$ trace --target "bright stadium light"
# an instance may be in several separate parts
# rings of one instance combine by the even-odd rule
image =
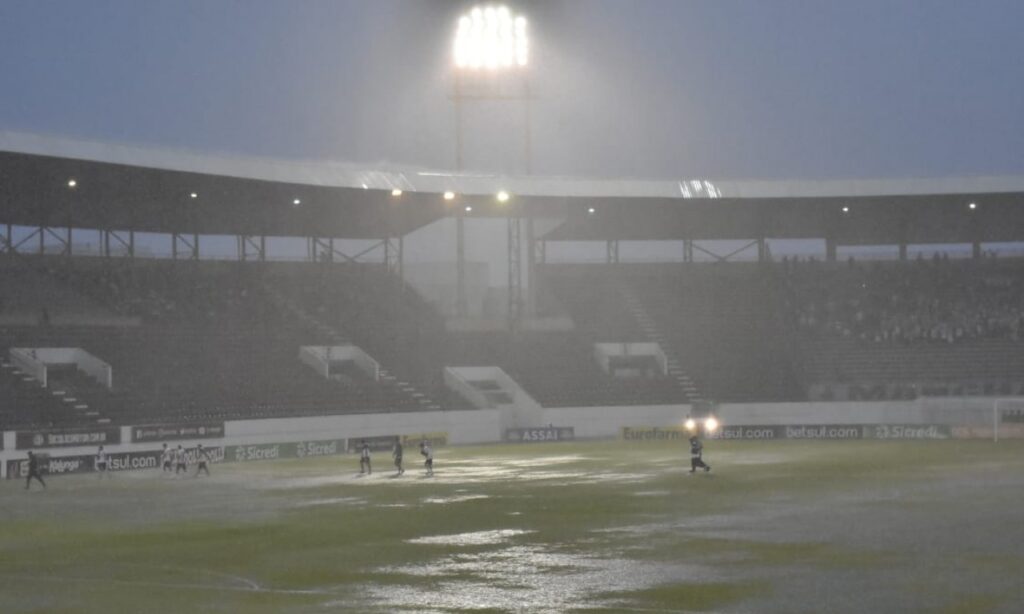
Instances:
[[[190,198],[195,199],[199,196],[198,195],[196,192],[192,192],[191,194],[190,192]]]
[[[455,66],[460,69],[482,69],[493,70],[503,68],[525,67],[528,63],[529,55],[529,42],[527,34],[527,20],[522,16],[513,16],[506,6],[477,6],[468,13],[459,18],[454,42],[453,53]]]
[[[472,212],[472,207],[467,205],[465,208],[465,211],[468,212]]]
[[[972,202],[967,206],[972,210],[973,210],[977,208],[977,204],[973,202]]]
[[[402,195],[402,190],[397,188],[392,190],[391,195],[395,197],[398,197]]]
[[[850,210],[851,209],[847,206],[843,206],[842,208],[842,212],[844,213],[848,213]]]
[[[301,200],[297,198],[295,198],[292,203],[295,206],[297,206],[301,204]]]
[[[594,214],[596,211],[597,210],[593,207],[589,207],[591,208],[588,208],[588,214]]]
[[[496,197],[499,202],[504,203],[510,199],[510,194],[506,191],[502,190],[497,193]]]
[[[710,433],[714,432],[718,428],[719,424],[717,420],[714,416],[709,416],[705,421],[704,426],[705,432]]]
[[[444,200],[454,200],[455,196],[455,193],[451,191],[445,191],[443,195]]]
[[[687,419],[684,424],[684,427],[689,431],[694,431],[696,427],[696,422],[691,418],[687,418]]]
[[[67,183],[68,187],[74,189],[77,185],[77,181],[73,178],[69,179]]]

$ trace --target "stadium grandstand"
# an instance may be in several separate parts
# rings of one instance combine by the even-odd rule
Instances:
[[[926,395],[1019,395],[1024,371],[1024,268],[1013,248],[1024,240],[1024,191],[1009,178],[954,181],[805,183],[617,182],[519,177],[461,179],[429,173],[372,173],[359,169],[208,156],[7,134],[0,160],[2,387],[0,422],[6,430],[363,413],[481,409],[526,398],[542,407],[652,406],[712,403],[906,399]],[[440,302],[403,253],[422,229],[455,221],[461,247],[467,221],[486,220],[506,227],[508,284],[475,292],[463,248],[455,253]],[[457,369],[490,366],[509,376],[511,391],[489,379],[463,381]],[[507,204],[493,196],[506,187],[515,197]]]

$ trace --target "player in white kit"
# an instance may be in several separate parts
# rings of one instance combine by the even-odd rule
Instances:
[[[99,446],[95,459],[95,468],[101,478],[105,474],[108,472],[109,459],[108,455],[105,451],[103,446]]]
[[[426,476],[434,476],[433,465],[433,455],[431,447],[426,441],[422,441],[420,445],[420,452],[425,458]]]
[[[185,451],[180,444],[175,451],[175,476],[182,472],[187,473],[187,459]]]
[[[162,471],[165,473],[171,473],[173,469],[174,451],[167,447],[169,446],[164,442],[161,454],[161,461]]]

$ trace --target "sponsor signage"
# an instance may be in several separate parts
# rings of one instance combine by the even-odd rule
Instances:
[[[224,422],[207,423],[184,425],[156,425],[134,426],[131,430],[131,436],[132,442],[155,442],[192,439],[223,438],[225,430]]]
[[[724,425],[712,433],[704,434],[705,439],[722,440],[854,440],[865,439],[888,440],[936,440],[947,439],[952,436],[951,428],[946,425],[847,425]],[[692,432],[682,427],[622,427],[621,438],[628,441],[664,441],[688,439]]]
[[[83,430],[59,431],[17,431],[16,436],[16,449],[21,450],[44,448],[94,446],[116,444],[120,443],[121,430],[118,426],[109,428],[98,428]]]
[[[347,440],[349,453],[359,453],[362,447],[364,441],[371,452],[390,452],[393,448],[397,435],[386,435],[384,436],[376,436],[357,438],[350,438]],[[403,440],[403,448],[406,443]]]
[[[204,447],[209,463],[243,462],[284,458],[304,458],[342,454],[345,449],[345,439],[324,440],[217,447]],[[49,457],[43,453],[38,455],[40,468],[44,474],[55,475],[95,472],[95,454],[54,457]],[[110,471],[141,470],[159,468],[163,450],[114,453],[108,455]],[[7,461],[7,478],[24,478],[28,474],[28,458]],[[189,465],[195,465],[199,459],[198,449],[194,447],[186,449],[186,458]]]
[[[46,475],[58,475],[95,472],[95,454],[56,457],[47,457],[39,454],[39,466],[42,473]],[[151,469],[158,468],[161,454],[158,449],[153,451],[114,453],[108,455],[108,471],[118,471]],[[28,474],[28,459],[7,461],[7,478],[25,478]]]
[[[223,462],[246,462],[292,458],[301,458],[342,454],[345,450],[345,440],[341,439],[325,440],[230,446],[223,447]]]
[[[621,439],[628,441],[652,441],[683,440],[688,439],[691,433],[682,426],[658,427],[632,427],[628,426],[621,428],[620,435]]]
[[[401,435],[402,439],[403,447],[418,446],[422,441],[426,441],[432,448],[443,447],[448,445],[448,432],[425,432],[423,433]]]
[[[448,432],[429,432],[425,433],[394,435],[390,435],[349,438],[347,452],[352,453],[357,453],[361,450],[362,442],[365,441],[371,452],[389,452],[393,450],[396,437],[400,438],[403,448],[418,447],[421,441],[425,441],[433,448],[446,446],[448,441]]]
[[[561,427],[547,426],[549,427],[529,428],[517,428],[507,429],[505,433],[505,441],[518,443],[563,441],[574,440],[574,427]]]
[[[952,428],[948,425],[871,425],[863,427],[865,439],[896,440],[939,440],[952,438]]]

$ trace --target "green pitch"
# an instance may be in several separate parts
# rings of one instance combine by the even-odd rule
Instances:
[[[358,478],[358,458],[342,457],[213,466],[213,478],[168,479],[157,471],[53,478],[47,491],[25,493],[19,481],[0,484],[0,613],[38,612],[633,612],[1019,612],[1024,599],[1024,442],[708,442],[705,457],[714,471],[689,477],[686,443],[587,443],[437,449],[435,478],[424,478],[418,455],[409,454],[405,476],[394,479],[389,457],[374,455],[374,475]]]

